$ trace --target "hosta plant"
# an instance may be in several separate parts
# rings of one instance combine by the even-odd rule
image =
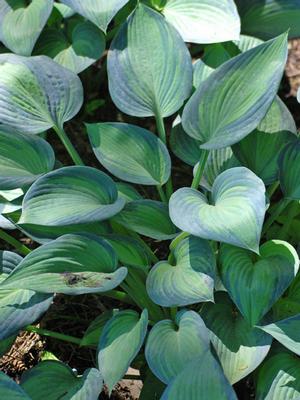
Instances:
[[[140,400],[238,399],[243,387],[251,387],[251,396],[261,400],[299,399],[300,395],[300,285],[299,281],[300,201],[300,141],[292,115],[278,94],[287,58],[288,35],[297,36],[297,27],[289,25],[289,12],[300,12],[299,2],[245,1],[221,0],[151,0],[145,1],[107,0],[63,0],[59,3],[50,0],[14,1],[0,0],[0,37],[3,44],[0,60],[0,236],[3,241],[0,256],[0,355],[5,354],[20,331],[34,332],[91,349],[97,362],[80,374],[58,359],[44,359],[22,375],[18,384],[4,373],[0,372],[0,399],[97,400],[105,384],[110,394],[131,366],[138,368],[143,385]],[[114,299],[111,309],[96,314],[82,338],[44,329],[43,318],[55,298],[78,295]],[[97,110],[105,106],[115,118],[97,118]],[[95,160],[76,147],[83,142],[95,155]],[[65,147],[64,158],[58,156],[59,139]],[[263,29],[264,19],[275,30]],[[273,21],[271,17],[275,4],[279,3]],[[29,247],[20,240],[30,239]]]

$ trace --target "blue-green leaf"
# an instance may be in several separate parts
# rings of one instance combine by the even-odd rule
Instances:
[[[108,291],[118,286],[124,279],[127,273],[127,269],[123,267],[117,269],[117,257],[112,247],[104,240],[91,235],[70,235],[61,236],[61,237],[36,249],[24,258],[17,267],[0,285],[2,289],[25,289],[38,291],[44,293],[60,293],[78,295],[78,294],[103,292]]]
[[[33,183],[38,177],[52,170],[55,162],[55,156],[51,147],[47,142],[40,138],[27,135],[15,132],[13,133],[0,132],[0,141],[1,145],[0,152],[0,167],[1,171],[0,182],[0,188],[3,190],[17,189]]]
[[[100,28],[105,33],[110,22],[117,13],[129,0],[96,0],[61,0],[61,4],[62,3],[68,6],[79,14],[83,16],[92,22]]]
[[[22,214],[18,224],[22,225],[27,224],[50,226],[62,226],[102,221],[111,217],[119,212],[123,207],[125,203],[123,199],[118,197],[117,187],[111,178],[104,173],[94,168],[79,166],[73,166],[59,169],[49,173],[38,179],[31,187],[24,197],[22,209]]]
[[[257,324],[289,286],[295,277],[299,268],[299,258],[295,249],[289,243],[277,240],[273,240],[265,243],[260,247],[260,255],[255,256],[248,251],[231,246],[225,245],[221,246],[221,262],[220,275],[223,283],[229,294],[243,315],[251,325]]]
[[[179,32],[186,42],[201,43],[212,43],[223,42],[238,39],[240,32],[240,19],[235,4],[233,0],[167,0],[162,12],[165,16],[168,22],[172,24]]]
[[[0,371],[0,394],[1,398],[5,399],[22,400],[32,400],[18,384],[14,382],[14,380],[6,375],[6,374]]]
[[[282,151],[279,158],[279,175],[281,188],[286,198],[294,200],[300,200],[300,140],[298,139],[287,144]]]
[[[167,23],[164,17],[157,12],[144,5],[140,2],[134,12],[123,25],[112,43],[108,56],[108,73],[110,94],[117,107],[122,111],[130,115],[141,117],[157,115],[164,117],[174,114],[182,105],[191,92],[192,86],[192,64],[190,55],[186,46],[177,31]]]
[[[192,188],[182,188],[173,194],[170,200],[170,218],[177,227],[195,236],[201,237],[210,240],[214,240],[231,244],[258,252],[261,231],[265,213],[265,187],[262,181],[249,170],[243,167],[235,167],[227,170],[219,175],[213,184],[210,204],[204,194]]]
[[[205,240],[190,236],[179,243],[175,249],[173,255],[175,262],[171,264],[167,261],[160,261],[151,269],[147,279],[147,291],[150,297],[156,304],[167,307],[183,306],[200,302],[209,301],[213,301],[214,282],[216,263],[212,249],[209,243]]]
[[[140,317],[137,312],[130,310],[126,310],[118,313],[109,320],[103,329],[98,348],[98,366],[105,383],[111,392],[115,385],[125,374],[134,358],[135,358],[143,344],[147,332],[148,320],[148,314],[147,310],[144,310]]]
[[[171,168],[171,160],[167,149],[162,141],[149,131],[134,125],[119,123],[103,123],[99,124],[88,124],[87,129],[92,147],[97,158],[102,165],[111,173],[120,179],[133,183],[147,185],[162,185],[166,183],[170,176]]]
[[[32,134],[40,133],[54,126],[60,127],[67,121],[77,114],[81,107],[83,100],[83,88],[80,80],[77,75],[58,64],[46,56],[28,57],[17,56],[13,54],[0,54],[0,88],[1,92],[0,105],[0,127],[4,126],[6,130],[15,131]]]
[[[51,13],[53,6],[53,0],[32,0],[28,2],[24,0],[15,1],[1,0],[0,5],[0,37],[3,44],[13,52],[25,56],[30,56],[34,46],[39,36]]]
[[[216,304],[205,304],[201,311],[201,314],[210,333],[210,338],[223,368],[225,375],[231,384],[234,384],[248,375],[258,367],[265,358],[271,347],[272,339],[269,335],[265,334],[258,329],[251,326],[238,312],[226,293],[219,291],[216,295]]]
[[[186,311],[177,314],[175,322],[168,320],[164,320],[157,323],[152,329],[147,340],[145,353],[148,364],[153,373],[163,382],[168,384],[185,368],[186,364],[195,359],[202,358],[205,354],[210,352],[209,347],[209,333],[201,317],[195,311]]]
[[[219,67],[203,82],[190,99],[184,109],[182,120],[184,129],[189,135],[202,143],[201,147],[207,149],[215,149],[229,146],[237,142],[254,130],[269,108],[277,92],[285,66],[287,55],[287,35],[285,34],[260,45],[235,57]]]

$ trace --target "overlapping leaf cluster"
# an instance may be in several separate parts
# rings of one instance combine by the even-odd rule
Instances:
[[[300,204],[300,142],[292,115],[277,95],[287,59],[287,38],[300,36],[299,24],[300,4],[296,1],[170,0],[129,1],[125,0],[63,0],[59,3],[48,0],[0,0],[0,39],[5,47],[0,58],[0,237],[16,247],[16,251],[0,251],[0,355],[7,351],[21,329],[30,330],[49,308],[56,294],[73,295],[97,293],[120,300],[120,309],[106,312],[93,321],[78,345],[97,348],[97,366],[78,376],[66,365],[58,361],[43,361],[23,375],[19,385],[0,372],[0,399],[96,400],[106,383],[110,393],[137,358],[144,384],[140,400],[237,399],[234,385],[255,371],[255,391],[257,400],[297,399],[300,395],[300,282],[299,278]],[[99,163],[99,169],[85,165],[64,131],[64,124],[76,116],[84,103],[84,89],[78,74],[100,59],[106,47],[109,93],[115,105],[124,115],[121,122],[103,121],[85,125],[90,144]],[[51,129],[55,131],[76,165],[64,166],[58,161],[45,133]],[[195,168],[185,180],[190,186],[178,187],[174,166],[175,156],[182,161],[181,171],[189,171],[184,164]],[[156,134],[139,125],[126,124],[126,115],[143,118],[155,117]],[[15,228],[40,245],[31,251],[7,233]],[[165,241],[169,251],[166,259],[159,259],[155,251],[157,242]],[[166,117],[172,117],[173,125],[170,133],[165,128]],[[190,49],[203,57],[192,61]]]

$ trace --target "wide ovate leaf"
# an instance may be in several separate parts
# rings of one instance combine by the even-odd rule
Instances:
[[[240,19],[235,4],[233,0],[167,0],[162,12],[165,16],[168,22],[172,24],[179,32],[186,42],[201,43],[209,43],[224,42],[232,40],[238,40],[240,32]]]
[[[159,261],[151,270],[147,279],[147,291],[150,297],[156,304],[167,307],[183,306],[200,302],[213,301],[214,282],[216,263],[213,251],[209,243],[202,239],[190,236],[179,243],[174,250],[173,257],[176,260],[172,264],[167,261]]]
[[[210,333],[210,338],[223,368],[225,374],[230,383],[234,384],[248,375],[258,367],[266,356],[271,346],[272,338],[258,329],[251,326],[241,315],[236,309],[226,293],[219,291],[216,295],[216,304],[205,304],[201,312],[201,314]]]
[[[18,266],[1,284],[1,289],[8,289],[13,288],[34,290],[45,293],[60,293],[76,295],[86,293],[93,293],[109,291],[119,285],[124,279],[127,273],[127,269],[123,267],[117,269],[117,257],[112,247],[104,240],[92,235],[70,235],[63,235],[59,238],[38,248],[25,257]]]
[[[16,189],[31,184],[40,176],[52,170],[55,162],[55,156],[51,147],[47,142],[40,138],[14,132],[12,133],[0,132],[0,141],[1,145],[0,152],[0,167],[1,171],[0,182],[0,188],[4,190]]]
[[[299,330],[300,318],[300,314],[297,315],[263,326],[258,327],[275,338],[280,343],[291,351],[300,356],[300,334]]]
[[[23,0],[16,1],[0,0],[0,37],[3,44],[14,53],[26,56],[30,56],[34,46],[39,36],[51,13],[53,6],[53,0],[31,0],[30,2]]]
[[[68,6],[79,14],[83,16],[92,22],[100,28],[105,33],[110,22],[117,13],[129,0],[96,0],[61,0],[61,4],[62,3]]]
[[[150,200],[138,200],[127,203],[122,211],[111,220],[115,222],[142,235],[150,237],[159,240],[166,240],[174,238],[177,232],[176,228],[170,219],[167,206],[162,202]]]
[[[299,37],[300,33],[299,21],[300,15],[300,5],[299,0],[236,0],[242,23],[242,32],[265,40],[269,39],[285,31],[289,30],[289,38]]]
[[[94,368],[85,371],[81,377],[78,377],[71,368],[59,361],[43,361],[33,368],[24,373],[21,380],[21,386],[25,392],[29,395],[31,400],[39,400],[42,398],[49,400],[55,400],[59,399],[64,400],[81,400],[86,399],[93,400],[97,400],[102,390],[103,382],[102,376],[98,370]]]
[[[258,252],[261,230],[265,213],[265,187],[262,181],[248,169],[243,167],[237,167],[226,170],[218,176],[213,185],[211,195],[211,204],[203,193],[191,188],[182,188],[173,194],[170,200],[170,217],[174,224],[182,230],[196,236],[210,240],[214,240],[231,244]]]
[[[282,151],[279,158],[279,172],[280,182],[281,188],[286,198],[296,200],[300,200],[300,140],[295,140],[286,145]]]
[[[23,201],[22,214],[18,224],[22,225],[29,224],[49,226],[62,226],[102,221],[111,217],[116,214],[123,208],[125,201],[118,197],[117,187],[111,178],[104,173],[94,168],[79,166],[74,166],[70,167],[65,167],[49,173],[38,179],[30,188],[26,194]]]
[[[0,289],[0,324],[1,328],[0,333],[0,340],[6,339],[19,332],[19,330],[36,321],[41,315],[45,313],[50,306],[52,301],[52,296],[47,295],[34,292],[34,291],[15,288],[17,289]],[[0,282],[3,282],[22,261],[22,257],[15,253],[8,251],[0,251]]]
[[[20,386],[11,378],[3,372],[0,371],[0,397],[3,399],[25,400],[32,400]]]
[[[208,394],[210,399],[227,400],[237,400],[236,394],[226,378],[219,364],[209,352],[205,352],[203,356],[188,363],[181,372],[169,385],[160,400],[180,400],[184,399],[195,400],[207,398]]]
[[[119,123],[101,123],[97,124],[88,124],[87,129],[92,147],[97,158],[102,165],[111,173],[120,179],[133,183],[147,185],[162,185],[166,183],[170,175],[171,169],[171,160],[167,149],[162,141],[149,131],[134,125]]]
[[[182,119],[184,130],[192,137],[202,142],[202,148],[209,149],[215,149],[229,146],[239,141],[255,129],[268,110],[276,94],[285,66],[287,55],[287,35],[284,34],[276,38],[247,51],[235,57],[219,67],[203,82],[185,106]]]
[[[145,353],[148,364],[153,373],[163,382],[167,384],[171,382],[185,367],[188,362],[203,357],[205,354],[210,352],[209,347],[209,333],[201,317],[195,311],[185,311],[177,314],[175,322],[171,320],[164,320],[157,323],[152,329],[147,340]]]
[[[293,355],[287,352],[281,351],[268,359],[259,370],[257,378],[256,393],[256,400],[298,400],[300,397],[300,360]]]
[[[46,29],[42,34],[35,48],[35,54],[39,54],[48,56],[63,66],[78,74],[87,68],[100,58],[105,48],[105,38],[103,33],[93,24],[87,21],[83,22],[79,21],[74,24],[70,24],[68,31],[65,34],[64,31],[53,28]]]
[[[111,392],[116,383],[124,376],[131,363],[138,353],[143,344],[147,332],[148,320],[148,314],[147,310],[144,310],[140,317],[137,312],[130,310],[126,310],[118,313],[110,319],[103,329],[98,348],[98,367],[103,377],[105,383]]]
[[[24,57],[11,54],[0,54],[0,89],[1,93],[0,102],[0,126],[4,126],[6,130],[17,131],[25,133],[34,134],[40,133],[54,126],[60,127],[67,121],[77,114],[81,107],[83,100],[83,88],[80,80],[76,74],[61,66],[49,58],[44,56],[30,57]]]
[[[266,115],[257,128],[242,140],[233,146],[234,154],[243,165],[250,169],[256,174],[268,185],[278,180],[278,158],[281,150],[286,144],[296,139],[296,135],[297,130],[292,115],[278,96],[276,98]]]
[[[139,3],[134,12],[123,25],[113,41],[108,56],[108,68],[109,88],[112,99],[119,109],[127,114],[140,117],[151,116],[155,115],[165,117],[172,115],[181,107],[184,101],[190,94],[192,87],[192,64],[190,55],[187,48],[179,34],[172,26],[168,24],[163,16],[143,4]]]
[[[252,325],[257,324],[289,286],[295,277],[299,268],[299,258],[295,249],[289,243],[277,240],[273,240],[265,243],[260,248],[260,255],[255,255],[248,251],[231,246],[225,245],[221,246],[221,264],[220,273],[221,279],[230,296],[245,318]]]

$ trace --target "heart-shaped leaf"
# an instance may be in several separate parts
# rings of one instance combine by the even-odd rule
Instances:
[[[192,64],[189,52],[178,32],[166,22],[165,18],[157,12],[144,5],[140,2],[134,12],[123,25],[112,43],[108,56],[108,68],[109,88],[112,99],[118,108],[127,114],[140,117],[158,115],[165,117],[172,115],[182,106],[184,101],[190,94],[192,87]]]
[[[287,56],[287,35],[285,34],[260,45],[237,56],[222,65],[208,77],[196,91],[186,105],[183,112],[182,121],[184,129],[189,135],[202,143],[201,147],[205,149],[215,149],[229,146],[239,141],[255,129],[260,121],[265,115],[273,101],[283,74]],[[252,80],[255,75],[255,81]]]
[[[263,326],[259,326],[259,328],[268,333],[284,346],[299,356],[300,356],[300,334],[299,330],[300,318],[300,314],[272,323],[268,325]]]
[[[208,394],[210,399],[227,400],[237,400],[236,394],[226,378],[219,364],[209,352],[205,352],[200,358],[191,361],[186,366],[169,385],[160,400],[177,400],[188,399],[195,400],[207,398]]]
[[[170,176],[171,168],[171,160],[167,149],[163,142],[150,132],[145,129],[133,125],[121,123],[102,123],[100,124],[88,124],[87,129],[92,147],[97,158],[102,165],[111,173],[120,179],[133,183],[147,185],[162,185],[166,183]]]
[[[71,119],[80,110],[83,100],[83,88],[80,80],[77,75],[61,66],[46,56],[28,57],[17,56],[13,54],[0,54],[0,88],[2,95],[0,101],[0,126],[4,126],[6,130],[17,131],[25,133],[35,134],[40,133],[54,126],[58,127],[62,127],[63,123]]]
[[[164,320],[157,323],[152,329],[147,340],[145,354],[148,364],[153,373],[163,382],[168,384],[183,370],[188,362],[205,356],[205,354],[210,352],[209,345],[209,333],[201,317],[195,311],[185,311],[177,314],[176,318],[176,322],[169,320]]]
[[[300,33],[299,23],[300,13],[299,2],[296,0],[235,0],[241,17],[242,27],[242,32],[246,34],[254,36],[266,40],[280,34],[285,31],[289,30],[289,38],[299,37]]]
[[[265,186],[261,180],[249,170],[243,167],[236,167],[225,171],[218,176],[213,185],[211,196],[212,200],[210,205],[203,193],[191,188],[182,188],[173,194],[170,200],[170,217],[174,224],[182,230],[196,236],[211,240],[219,241],[231,244],[258,252],[261,230],[265,213]]]
[[[220,275],[223,283],[229,294],[245,318],[252,325],[257,324],[289,286],[295,277],[299,268],[299,259],[296,251],[289,243],[277,240],[273,240],[265,243],[260,248],[260,255],[256,256],[248,251],[231,246],[223,245],[221,249],[221,262]]]
[[[16,1],[1,0],[0,5],[0,37],[3,44],[13,52],[25,56],[30,56],[34,46],[39,36],[51,13],[53,6],[53,0],[32,0],[28,3],[26,0]]]
[[[233,146],[233,150],[235,155],[242,164],[253,171],[257,175],[268,185],[278,180],[278,160],[280,152],[286,144],[296,139],[296,135],[297,130],[292,115],[278,96],[275,100],[264,118],[256,129],[242,140]]]
[[[294,200],[300,200],[300,140],[298,139],[286,145],[282,151],[279,158],[279,172],[280,182],[281,188],[286,198]]]
[[[78,166],[72,166],[59,169],[49,173],[38,179],[30,188],[24,197],[22,209],[22,214],[18,224],[29,224],[49,226],[62,226],[87,223],[100,221],[108,219],[119,212],[123,207],[125,203],[123,199],[118,197],[116,185],[110,177],[96,169],[88,167]]]
[[[259,370],[257,379],[256,392],[256,400],[298,400],[300,397],[300,360],[293,355],[289,353],[281,351],[280,353],[276,354],[269,358],[267,360]]]
[[[209,301],[213,301],[214,282],[216,263],[213,251],[209,243],[205,240],[190,236],[179,243],[179,245],[175,248],[173,256],[175,260],[174,264],[171,264],[167,261],[162,261],[156,264],[151,270],[147,279],[147,291],[150,297],[156,304],[167,307],[183,306],[200,302]]]
[[[162,11],[166,18],[179,32],[186,42],[201,43],[211,43],[224,42],[232,40],[238,40],[240,32],[240,19],[235,4],[233,0],[167,0],[167,1]]]
[[[83,16],[92,22],[100,28],[105,33],[110,22],[117,13],[129,0],[96,0],[61,0],[61,4],[62,3],[68,6],[79,14]]]
[[[216,304],[205,304],[201,311],[201,315],[203,318],[207,327],[210,331],[210,338],[222,365],[225,374],[231,384],[235,384],[253,371],[259,366],[266,356],[271,346],[272,339],[268,334],[263,334],[259,329],[251,327],[249,323],[240,315],[226,293],[219,291],[216,295]]]
[[[18,333],[20,329],[24,328],[25,326],[34,322],[43,314],[45,313],[50,306],[52,301],[52,296],[36,293],[30,290],[14,289],[0,289],[0,324],[1,328],[0,333],[0,340],[8,338],[14,334]],[[22,257],[17,254],[7,251],[0,251],[0,282],[3,282],[22,261]]]
[[[100,58],[105,48],[105,38],[102,32],[93,24],[87,21],[83,22],[79,21],[76,23],[71,25],[66,35],[63,30],[55,28],[46,29],[42,34],[35,48],[35,54],[39,55],[39,54],[48,56],[53,59],[58,63],[77,74],[81,72],[87,68]]]
[[[117,269],[117,257],[112,247],[104,240],[91,235],[86,235],[65,235],[42,246],[33,251],[22,260],[18,266],[1,284],[1,289],[22,289],[35,290],[44,293],[60,293],[77,295],[87,293],[97,293],[108,291],[118,286],[124,279],[127,273],[127,269],[123,267]]]
[[[121,225],[142,235],[150,237],[159,240],[166,240],[174,238],[177,233],[176,227],[172,223],[170,219],[167,206],[162,202],[150,200],[136,200],[126,204],[124,208],[119,214],[112,218],[113,221]]]
[[[69,367],[61,362],[57,361],[43,361],[33,368],[25,372],[22,377],[20,385],[25,392],[29,395],[31,400],[39,400],[44,397],[48,400],[55,400],[59,399],[66,400],[80,400],[82,399],[97,400],[102,390],[103,382],[102,376],[98,370],[94,368],[85,371],[82,377],[77,377],[73,370]]]
[[[104,327],[100,340],[98,348],[98,366],[104,380],[111,392],[116,383],[122,378],[128,369],[131,363],[138,353],[143,344],[147,332],[148,320],[148,314],[147,310],[144,310],[140,317],[137,312],[130,310],[120,312],[111,318]]]
[[[14,382],[14,380],[8,376],[3,372],[0,371],[0,394],[1,398],[5,399],[24,400],[32,400],[18,384]]]
[[[47,142],[40,138],[14,132],[13,134],[11,133],[0,132],[0,140],[1,144],[0,153],[0,167],[1,171],[0,182],[0,188],[4,190],[15,189],[28,185],[35,181],[38,177],[52,170],[55,162],[55,156],[51,147]]]

